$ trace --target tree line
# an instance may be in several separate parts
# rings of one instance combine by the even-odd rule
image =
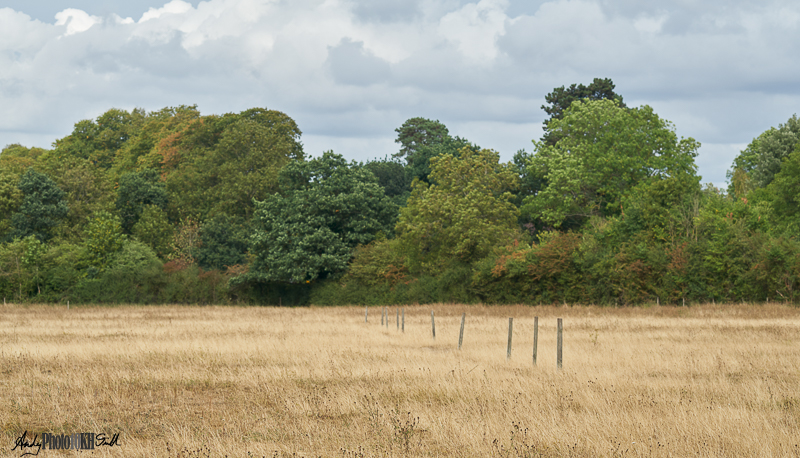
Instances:
[[[701,184],[695,161],[700,144],[692,138],[679,138],[673,125],[647,106],[628,107],[610,79],[596,79],[591,83],[557,88],[545,97],[544,111],[550,116],[530,151],[518,150],[512,162],[502,163],[498,153],[451,133],[440,121],[412,117],[396,129],[398,151],[390,157],[363,162],[348,161],[330,150],[315,158],[305,156],[299,127],[287,114],[257,107],[240,113],[201,116],[196,106],[171,107],[152,112],[112,109],[93,120],[82,120],[50,149],[9,145],[0,152],[0,295],[10,301],[126,303],[388,304],[442,302],[639,304],[726,301],[794,301],[794,287],[800,280],[800,123],[796,116],[756,137],[731,164],[728,189]]]

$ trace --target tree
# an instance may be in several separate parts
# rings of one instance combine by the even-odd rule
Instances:
[[[756,193],[753,200],[766,200],[771,206],[771,219],[775,221],[771,226],[774,232],[779,233],[784,231],[791,236],[795,236],[800,233],[800,143],[798,143],[793,152],[784,159],[778,172],[763,193]]]
[[[201,220],[221,213],[249,218],[253,212],[253,200],[262,200],[277,190],[277,176],[280,169],[292,160],[303,160],[304,155],[300,138],[302,133],[293,119],[279,111],[255,108],[236,114],[229,114],[219,117],[206,117],[189,124],[160,143],[158,147],[163,156],[161,163],[171,200],[170,215],[174,218],[189,216]]]
[[[89,258],[89,264],[99,271],[105,269],[111,257],[119,251],[125,242],[125,237],[122,231],[121,223],[119,218],[106,211],[98,211],[89,219],[84,232],[84,242]]]
[[[472,151],[478,151],[482,148],[460,137],[451,137],[447,136],[442,142],[430,145],[423,146],[409,158],[409,162],[406,168],[406,172],[410,182],[416,179],[430,183],[431,163],[432,159],[448,154],[454,157],[459,157],[463,149],[466,148]]]
[[[147,171],[126,173],[120,177],[116,207],[121,217],[122,227],[126,233],[130,233],[131,229],[138,221],[146,205],[153,205],[165,210],[167,203],[167,194],[164,183],[160,181],[157,173],[151,169]]]
[[[790,154],[800,142],[800,120],[795,113],[785,124],[779,124],[778,128],[771,128],[758,136],[734,159],[732,170],[728,171],[727,176],[730,181],[729,192],[739,197],[744,197],[748,191],[754,188],[763,188],[769,185],[780,170],[782,161]],[[747,182],[751,184],[742,186]]]
[[[549,127],[559,138],[555,145],[534,141],[535,153],[529,162],[529,171],[542,179],[544,184],[536,195],[525,197],[521,211],[551,226],[565,229],[579,227],[591,216],[613,216],[622,213],[623,198],[636,186],[645,181],[664,179],[670,177],[697,182],[695,159],[700,144],[691,138],[678,140],[671,123],[660,118],[647,106],[631,109],[624,108],[613,100],[577,101],[564,113],[563,118],[550,120]]]
[[[322,157],[306,162],[294,161],[282,169],[279,175],[279,192],[257,203],[253,221],[255,227],[251,240],[251,252],[255,257],[248,274],[240,280],[300,283],[339,275],[344,272],[356,246],[369,243],[380,233],[390,232],[397,208],[386,196],[372,173],[354,163],[348,164],[342,156],[327,151]]]
[[[17,176],[11,174],[1,173],[0,176],[0,216],[0,240],[2,240],[11,227],[11,220],[10,216],[17,211],[22,202],[24,195],[17,185],[19,180]]]
[[[622,96],[614,92],[615,85],[610,78],[601,79],[596,77],[592,83],[587,86],[580,84],[572,84],[568,89],[563,86],[556,88],[544,97],[548,105],[542,105],[542,109],[551,117],[543,123],[545,132],[542,141],[553,146],[558,139],[557,135],[553,134],[552,130],[549,126],[550,122],[556,119],[561,119],[573,102],[581,100],[615,100],[620,107],[625,107]]]
[[[143,209],[140,217],[131,230],[132,235],[141,242],[147,245],[161,258],[166,258],[169,252],[174,230],[172,226],[169,222],[166,213],[161,208],[155,205],[146,205]]]
[[[378,160],[370,161],[364,164],[364,168],[370,171],[377,179],[379,184],[384,190],[386,196],[392,198],[403,195],[408,193],[410,189],[410,182],[403,164],[395,160]]]
[[[75,124],[73,132],[68,136],[55,142],[56,149],[60,155],[90,160],[96,166],[103,169],[110,169],[115,159],[116,152],[120,150],[138,128],[145,114],[140,110],[128,111],[117,109],[110,109],[95,120],[82,120]]]
[[[432,273],[455,263],[468,264],[487,256],[493,247],[508,242],[517,235],[516,227],[518,211],[512,201],[514,195],[510,192],[517,184],[518,178],[509,164],[499,164],[499,153],[489,150],[474,151],[466,147],[461,150],[460,158],[447,154],[431,159],[431,177],[433,184],[428,184],[419,180],[415,181],[407,206],[401,210],[396,230],[410,267],[417,271]]]
[[[47,176],[31,168],[21,177],[18,186],[24,197],[18,210],[12,217],[13,230],[11,234],[11,238],[24,238],[30,235],[36,236],[39,240],[44,242],[50,239],[54,230],[68,214],[68,207],[65,200],[65,193]]]
[[[248,245],[249,228],[245,221],[242,217],[219,214],[204,222],[200,228],[200,245],[195,250],[195,256],[200,266],[206,269],[218,269],[222,270],[232,266],[245,264]]]
[[[398,135],[394,143],[400,143],[402,147],[399,152],[394,154],[394,157],[411,157],[424,146],[430,146],[442,142],[449,137],[449,132],[446,126],[437,120],[433,121],[425,118],[415,117],[405,121],[401,127],[394,130]]]

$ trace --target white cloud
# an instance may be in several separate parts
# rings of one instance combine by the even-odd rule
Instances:
[[[79,33],[84,32],[96,24],[100,24],[103,20],[98,17],[90,15],[83,11],[78,9],[69,8],[60,12],[55,15],[56,22],[55,26],[66,26],[66,31],[63,36],[67,36]]]
[[[468,3],[458,10],[446,14],[439,23],[439,32],[450,41],[456,44],[459,52],[472,62],[486,64],[497,56],[496,39],[505,33],[505,23],[508,18],[504,12],[508,5],[507,0],[481,0],[477,3]]]
[[[190,11],[193,9],[192,4],[179,0],[173,0],[159,8],[151,8],[146,12],[142,16],[138,22],[143,23],[147,21],[160,18],[166,15],[181,15]]]

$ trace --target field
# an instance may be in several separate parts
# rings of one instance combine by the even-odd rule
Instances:
[[[170,307],[0,306],[0,456],[21,456],[13,441],[23,432],[120,434],[118,447],[98,447],[92,456],[268,457],[515,456],[648,456],[663,457],[800,456],[800,309],[779,305],[708,305],[688,307],[605,308],[589,307],[498,307],[443,305],[405,308],[405,332],[397,331],[393,307],[389,328],[380,326],[380,308],[371,308],[365,324],[363,308]],[[556,368],[556,318],[564,318],[563,370]],[[539,316],[538,365],[532,366],[533,317]],[[512,356],[506,360],[508,317],[514,317]],[[457,349],[461,313],[467,314],[462,350]],[[39,456],[78,456],[78,452],[45,450]],[[430,310],[436,311],[436,339],[431,338]]]

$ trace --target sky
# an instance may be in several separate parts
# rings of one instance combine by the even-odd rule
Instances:
[[[316,156],[329,149],[356,161],[387,157],[398,150],[395,129],[409,118],[418,116],[442,121],[452,133],[498,152],[508,161],[518,149],[532,150],[532,140],[541,138],[544,97],[556,87],[578,83],[588,84],[595,78],[611,78],[628,106],[650,105],[659,116],[672,122],[679,137],[693,137],[702,144],[697,161],[703,182],[722,185],[733,158],[756,136],[800,111],[800,3],[795,0],[479,0],[129,0],[122,2],[103,0],[0,0],[0,148],[12,143],[49,148],[54,140],[68,135],[77,121],[94,118],[111,108],[157,110],[168,106],[197,105],[203,115],[229,113],[259,106],[282,111],[298,122],[306,154]]]

